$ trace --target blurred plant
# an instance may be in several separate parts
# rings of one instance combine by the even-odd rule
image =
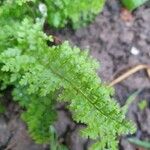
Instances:
[[[130,10],[131,11],[137,8],[149,0],[122,0],[122,2],[126,8]]]
[[[123,113],[127,113],[129,107],[133,102],[141,91],[141,89],[131,94],[126,101],[125,105],[122,107],[122,110],[125,112]]]
[[[62,28],[66,26],[66,25],[70,25],[75,29],[80,27],[85,26],[92,21],[99,12],[101,12],[102,9],[105,3],[105,0],[73,0],[75,1],[69,0],[15,0],[14,4],[15,3],[19,4],[19,6],[21,6],[28,2],[29,3],[31,2],[38,6],[39,9],[42,14],[46,17],[49,24],[53,27],[58,28]],[[32,15],[34,13],[32,12],[37,12],[38,10],[34,8],[38,8],[37,7],[33,7],[31,8],[30,9]],[[12,0],[10,0],[11,3]],[[32,6],[31,4],[30,7]]]
[[[150,142],[148,141],[143,141],[133,137],[134,138],[128,138],[128,141],[133,144],[137,146],[137,147],[141,147],[145,149],[150,149]]]
[[[6,110],[5,106],[0,102],[0,115],[4,113]]]
[[[58,142],[58,139],[55,128],[52,126],[50,126],[50,150],[68,150],[67,147],[66,147]]]
[[[2,98],[2,94],[0,92],[0,115],[3,114],[6,110],[5,106],[4,106]]]
[[[143,111],[148,105],[147,100],[141,100],[138,104],[139,109]]]
[[[105,2],[105,0],[44,0],[45,5],[46,3],[47,9],[47,16],[49,24],[55,27],[64,27],[68,24],[71,24],[73,28],[78,28],[85,25],[93,20],[97,14],[101,11]]]

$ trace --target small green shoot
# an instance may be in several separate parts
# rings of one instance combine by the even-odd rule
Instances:
[[[4,105],[0,102],[0,115],[4,113],[6,109]]]
[[[122,108],[123,112],[126,113],[127,113],[128,109],[131,104],[136,98],[141,91],[141,89],[131,94],[126,101],[126,103]]]
[[[58,142],[58,138],[56,134],[55,128],[52,126],[50,126],[50,133],[51,137],[50,142],[50,149],[53,150],[68,150],[66,147]]]
[[[2,93],[0,93],[0,115],[3,114],[6,110],[6,109],[3,103],[2,98]]]
[[[123,5],[129,10],[131,11],[139,7],[144,4],[144,3],[148,1],[149,0],[122,0]]]
[[[128,141],[133,144],[139,147],[145,148],[146,149],[150,149],[150,142],[146,141],[143,141],[136,138],[128,138]]]
[[[139,108],[142,112],[147,106],[148,105],[146,100],[143,100],[139,102],[138,105]]]

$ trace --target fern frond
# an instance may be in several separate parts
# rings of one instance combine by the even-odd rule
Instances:
[[[4,51],[0,55],[0,61],[2,65],[1,70],[8,73],[10,83],[17,87],[17,86],[26,87],[26,94],[30,96],[34,99],[31,95],[36,95],[39,99],[31,101],[27,110],[26,120],[28,123],[30,132],[37,141],[44,141],[40,140],[41,132],[37,130],[41,128],[43,120],[40,118],[44,112],[45,115],[50,111],[43,103],[51,104],[51,99],[46,98],[50,95],[62,89],[58,96],[59,101],[68,101],[70,104],[68,108],[72,111],[74,120],[78,122],[82,122],[88,126],[80,132],[83,136],[88,137],[97,141],[91,149],[94,150],[104,149],[106,147],[116,150],[117,144],[117,138],[118,134],[129,133],[127,132],[132,131],[133,127],[130,123],[125,120],[125,116],[119,106],[111,97],[113,90],[109,87],[103,84],[96,73],[96,69],[98,68],[98,63],[89,56],[87,51],[80,51],[80,49],[76,47],[71,47],[67,41],[60,45],[48,47],[47,42],[48,40],[52,40],[52,38],[43,33],[41,24],[37,23],[34,24],[26,18],[18,28],[16,39],[17,43],[15,46]],[[46,118],[43,118],[46,123],[44,130],[46,132],[48,124]],[[33,117],[37,118],[35,122]],[[36,110],[37,106],[39,110]],[[47,140],[47,134],[45,136]]]
[[[16,3],[20,5],[23,5],[24,3],[31,2],[35,2],[37,0],[15,0]]]
[[[75,1],[69,0],[54,0],[56,1],[50,0],[44,0],[45,3],[47,7],[48,13],[48,20],[49,24],[55,27],[65,27],[69,22],[73,27],[74,28],[78,28],[85,25],[95,18],[95,17],[102,9],[105,2],[105,0],[73,0]]]
[[[37,94],[36,93],[32,94],[28,94],[27,88],[25,87],[23,87],[18,84],[15,87],[12,94],[13,96],[13,100],[18,102],[20,106],[22,106],[25,110],[22,114],[21,116],[23,120],[27,123],[29,133],[36,142],[40,144],[45,143],[47,143],[47,145],[50,141],[51,135],[49,131],[50,125],[53,124],[57,117],[55,106],[57,93],[53,92],[46,96],[40,96]]]
[[[54,123],[55,120],[56,122],[57,113],[56,115],[55,104],[55,99],[52,98],[54,97],[53,94],[55,93],[50,93],[52,94],[45,97],[40,97],[37,95],[30,96],[30,102],[28,108],[27,106],[27,111],[22,114],[22,116],[23,120],[27,123],[28,127],[28,130],[30,134],[35,141],[40,144],[45,143],[47,143],[47,145],[50,141],[50,125]]]

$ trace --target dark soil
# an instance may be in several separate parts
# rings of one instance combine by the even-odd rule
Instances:
[[[100,70],[97,71],[104,82],[109,83],[115,76],[115,75],[124,70],[139,64],[150,64],[150,8],[146,5],[133,12],[133,19],[126,21],[121,17],[121,7],[119,3],[115,0],[108,0],[107,4],[102,13],[98,15],[95,21],[87,27],[79,29],[76,32],[68,28],[58,31],[52,31],[48,28],[46,29],[47,33],[50,33],[56,36],[62,40],[68,40],[74,45],[76,45],[83,49],[90,49],[91,55],[99,61],[101,65]],[[150,139],[150,80],[147,75],[144,71],[140,71],[119,84],[115,85],[116,93],[115,97],[121,105],[124,105],[128,97],[134,92],[140,89],[142,90],[138,95],[131,106],[129,106],[127,117],[133,120],[137,126],[137,132],[133,135],[127,135],[136,137],[140,139]],[[29,136],[25,125],[20,119],[20,112],[19,107],[15,104],[9,103],[7,112],[2,116],[0,118],[0,150],[45,150],[49,147],[45,145],[38,145],[33,142]],[[65,109],[64,105],[58,104],[58,121],[55,125],[59,136],[59,141],[60,141],[68,146],[70,150],[87,150],[87,148],[90,143],[89,139],[84,139],[79,136],[78,131],[84,126],[78,125],[72,121],[71,114]],[[119,148],[121,150],[136,150],[135,146],[131,145],[127,140],[126,135],[120,139]],[[143,110],[139,110],[138,103],[144,99],[147,101],[147,107]],[[131,50],[135,49],[138,51],[138,55]],[[9,99],[8,97],[5,99]]]

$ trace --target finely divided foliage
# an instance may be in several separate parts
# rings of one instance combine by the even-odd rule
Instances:
[[[96,15],[101,11],[104,4],[105,0],[54,0],[44,0],[45,4],[46,3],[48,10],[48,21],[52,26],[57,27],[64,27],[66,24],[71,23],[71,25],[74,27],[72,28],[77,28],[81,26],[84,26],[89,22],[94,19],[95,15]]]
[[[0,25],[1,28],[0,35],[1,44],[0,42],[0,61],[1,75],[0,79],[1,83],[1,88],[5,88],[9,85],[14,85],[13,96],[14,100],[18,101],[20,105],[26,109],[22,116],[23,120],[27,123],[30,134],[38,143],[48,143],[50,138],[49,127],[56,119],[55,105],[56,100],[69,102],[68,108],[72,112],[74,121],[86,124],[86,127],[80,132],[84,137],[88,137],[96,141],[91,147],[91,150],[99,150],[107,148],[113,150],[117,150],[117,137],[118,135],[132,131],[132,125],[126,121],[123,112],[115,101],[111,97],[113,90],[108,86],[103,84],[96,73],[96,69],[98,68],[98,63],[89,56],[87,51],[80,51],[80,49],[76,47],[71,47],[67,41],[57,46],[48,46],[48,41],[53,41],[52,37],[47,35],[42,31],[43,23],[38,18],[36,21],[30,16],[30,12],[33,6],[34,5],[26,5],[29,3],[21,3],[21,5],[11,3],[6,1],[0,8],[0,16],[1,20]],[[25,15],[26,13],[26,18],[22,20],[21,17]],[[17,7],[17,10],[13,9]]]

